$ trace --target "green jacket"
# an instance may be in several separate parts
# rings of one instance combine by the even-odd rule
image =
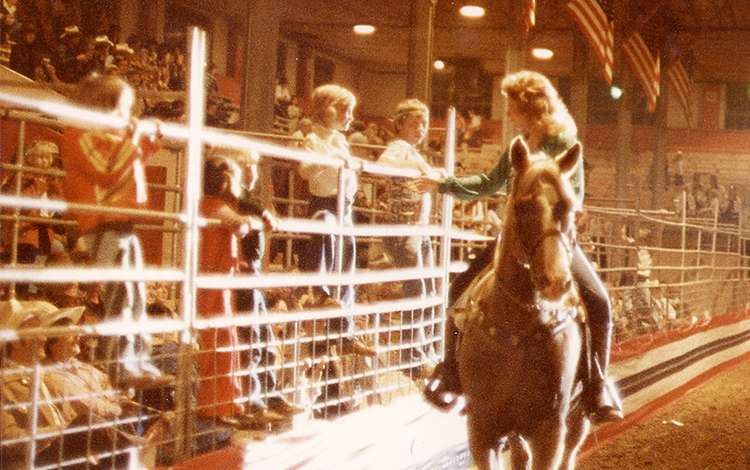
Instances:
[[[438,181],[438,192],[450,195],[459,199],[469,200],[495,194],[504,188],[512,178],[512,169],[509,156],[509,149],[506,149],[501,156],[497,165],[489,174],[483,174],[461,177],[452,176],[447,178],[443,178]],[[573,146],[577,141],[576,137],[565,133],[557,135],[545,137],[534,151],[540,151],[550,156],[556,156]],[[584,194],[584,168],[582,157],[571,175],[570,180],[580,201],[583,202]]]

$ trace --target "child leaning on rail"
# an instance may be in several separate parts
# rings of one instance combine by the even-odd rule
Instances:
[[[304,148],[317,154],[343,160],[343,169],[331,166],[303,163],[300,167],[300,175],[307,180],[311,196],[307,215],[312,219],[325,221],[330,225],[337,225],[339,218],[345,227],[353,226],[353,205],[358,183],[354,168],[360,159],[351,156],[346,138],[341,132],[347,131],[352,121],[356,98],[349,90],[334,84],[326,84],[316,88],[312,95],[312,109],[313,131],[306,136],[303,144]],[[336,272],[336,258],[340,250],[343,254],[340,264],[342,274],[354,274],[356,255],[354,236],[312,235],[300,256],[300,270],[325,274]],[[328,321],[326,333],[342,334],[340,347],[342,351],[372,357],[377,355],[377,351],[354,338],[354,318],[348,314]],[[316,289],[317,293],[339,301],[345,307],[353,306],[355,298],[354,285],[342,285],[340,295],[336,295],[334,286],[324,286]],[[343,213],[339,214],[339,197],[343,198]],[[340,187],[344,194],[339,194]]]
[[[429,107],[417,99],[407,99],[398,104],[394,121],[397,137],[389,142],[385,150],[378,158],[378,162],[397,167],[418,169],[423,176],[443,177],[448,176],[444,170],[431,167],[417,149],[427,136],[429,125]],[[428,225],[432,204],[432,195],[428,193],[419,194],[410,190],[406,184],[407,178],[396,177],[389,181],[387,193],[388,197],[387,212],[388,222],[398,224]],[[417,324],[412,330],[403,330],[401,339],[406,339],[415,344],[409,351],[410,357],[407,361],[415,365],[411,370],[413,377],[429,377],[436,356],[430,341],[435,335],[431,326],[421,327],[420,323],[431,325],[432,308],[402,312],[402,324]],[[431,241],[428,236],[412,236],[410,237],[385,237],[384,243],[398,268],[434,268],[434,257]],[[404,280],[403,292],[406,297],[424,297],[428,295],[435,295],[435,284],[432,278]]]
[[[244,176],[239,162],[229,157],[231,150],[213,149],[206,158],[204,166],[203,195],[199,204],[200,215],[208,219],[218,219],[220,224],[211,223],[201,228],[198,260],[200,273],[231,275],[241,271],[238,241],[252,230],[275,229],[278,221],[270,212],[264,211],[262,215],[242,215],[239,211],[239,200],[243,192]],[[203,328],[199,333],[197,415],[207,417],[238,418],[244,416],[248,409],[243,378],[237,326],[230,326]],[[202,318],[233,318],[235,296],[231,289],[222,288],[204,288],[197,291],[197,313]],[[249,154],[242,162],[254,179],[257,155]]]
[[[35,217],[39,221],[29,221],[19,220],[17,225],[11,220],[2,224],[2,260],[5,264],[13,261],[20,264],[33,264],[51,253],[56,240],[52,225],[40,221],[46,219],[50,219],[55,215],[48,210],[32,209],[19,210],[19,216]],[[3,181],[0,190],[3,194],[33,198],[41,200],[61,198],[52,177],[44,174],[19,170],[21,175],[15,172],[9,174]],[[41,170],[48,170],[52,168],[52,162],[59,154],[58,146],[50,141],[37,141],[27,149],[22,162],[24,166]],[[33,295],[27,283],[16,283],[16,298],[26,299]],[[12,261],[14,239],[16,243],[16,259]],[[15,212],[13,208],[7,208],[2,211],[10,215]],[[22,163],[14,161],[15,165]]]
[[[276,362],[278,355],[276,343],[276,335],[270,322],[239,327],[238,332],[241,343],[250,345],[248,350],[243,349],[241,360],[243,368],[250,370],[245,385],[250,397],[249,411],[255,416],[274,418],[278,419],[305,411],[304,409],[288,402],[278,389],[276,371],[272,369]],[[252,227],[239,241],[240,272],[260,276],[265,253],[266,239],[264,231]],[[244,187],[238,200],[237,210],[241,215],[260,217],[271,222],[271,226],[275,227],[277,223],[276,218],[252,195],[257,177],[257,165],[246,166]],[[264,316],[267,312],[266,300],[260,289],[237,289],[235,293],[235,305],[238,312]],[[241,152],[234,152],[238,159],[242,161],[246,154]]]
[[[66,202],[107,208],[128,209],[144,209],[146,200],[145,164],[161,147],[153,135],[144,135],[142,126],[134,120],[132,112],[135,95],[133,89],[121,78],[114,76],[90,76],[80,82],[70,98],[77,106],[132,123],[121,130],[103,130],[99,128],[67,127],[62,136],[61,155],[65,172],[64,189]],[[131,324],[131,331],[121,336],[106,336],[99,341],[99,358],[108,362],[110,376],[116,385],[140,389],[168,384],[174,378],[162,374],[151,362],[149,355],[149,337],[132,329],[137,324],[146,320],[144,282],[123,281],[101,283],[101,296],[104,311],[102,321],[121,319]],[[132,215],[81,211],[72,213],[81,234],[74,249],[90,253],[94,268],[138,269],[143,267],[143,256],[140,241],[135,231]]]

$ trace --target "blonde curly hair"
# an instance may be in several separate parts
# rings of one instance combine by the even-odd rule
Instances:
[[[529,117],[531,121],[545,129],[548,135],[557,134],[563,132],[573,135],[577,135],[577,127],[567,108],[559,96],[556,90],[548,78],[537,72],[525,70],[506,76],[503,80],[501,86],[502,93],[509,99],[510,103],[517,111]]]

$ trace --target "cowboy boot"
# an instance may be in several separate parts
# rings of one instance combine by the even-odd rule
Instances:
[[[427,381],[427,384],[423,393],[428,402],[440,410],[446,412],[450,410],[455,406],[458,397],[461,393],[461,387],[456,352],[459,332],[455,325],[452,317],[448,316],[446,323],[446,330],[445,357],[435,368],[431,376]]]
[[[587,413],[591,422],[596,425],[605,423],[623,418],[622,405],[618,392],[612,382],[607,380],[611,335],[611,330],[607,328],[599,328],[595,325],[589,325],[590,338],[589,373],[588,381],[585,392],[585,404]]]

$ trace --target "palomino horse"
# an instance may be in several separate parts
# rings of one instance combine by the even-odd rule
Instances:
[[[581,393],[583,375],[579,369],[584,351],[583,311],[570,268],[575,232],[575,217],[581,208],[567,176],[578,163],[581,152],[579,143],[554,159],[544,155],[530,155],[524,140],[517,138],[511,145],[510,154],[514,176],[506,207],[504,230],[496,250],[494,262],[472,284],[454,307],[453,315],[461,333],[458,355],[461,384],[465,396],[469,446],[476,468],[489,469],[493,467],[492,454],[499,455],[499,445],[510,435],[514,468],[527,468],[529,461],[533,470],[573,469],[576,453],[588,430],[589,424],[581,405],[572,399]]]

